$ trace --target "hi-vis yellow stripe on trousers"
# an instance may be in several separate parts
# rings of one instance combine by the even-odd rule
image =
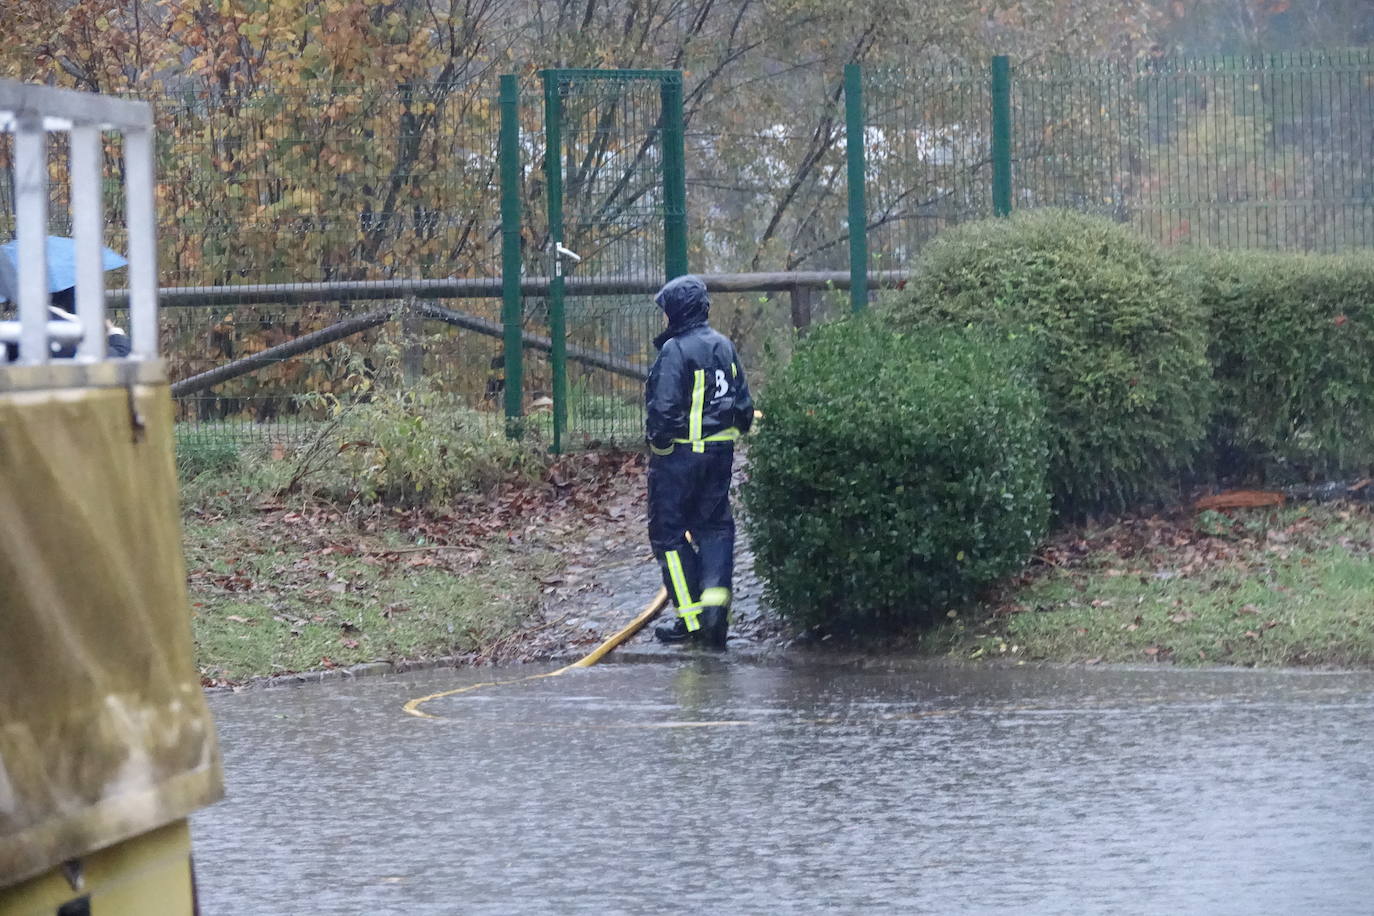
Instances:
[[[688,437],[693,443],[693,450],[697,452],[704,452],[704,444],[701,442],[705,401],[706,374],[704,369],[697,369],[694,374],[694,380],[691,406],[689,416],[689,430]]]
[[[697,617],[701,609],[694,603],[686,582],[685,575],[677,551],[666,551],[665,557],[678,606],[678,615],[684,619],[688,631],[694,631],[700,628]]]

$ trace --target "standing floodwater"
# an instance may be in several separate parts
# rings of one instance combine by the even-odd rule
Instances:
[[[401,714],[405,699],[492,678],[493,672],[446,672],[307,689],[250,692],[212,698],[225,754],[229,799],[195,818],[196,864],[206,914],[688,912],[1367,913],[1374,909],[1374,675],[1228,671],[873,669],[750,666],[712,657],[674,663],[612,665],[433,701],[424,710],[446,717],[433,722]]]

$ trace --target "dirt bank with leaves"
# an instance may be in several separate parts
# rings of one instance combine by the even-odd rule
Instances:
[[[538,474],[502,484],[487,495],[462,497],[443,510],[349,505],[277,490],[295,474],[291,462],[279,452],[256,456],[224,473],[198,476],[186,485],[185,545],[199,667],[206,686],[223,686],[381,662],[395,668],[423,665],[507,663],[577,655],[597,645],[640,611],[659,587],[658,574],[645,540],[644,456],[626,453],[580,454],[554,462]],[[743,551],[736,612],[736,648],[762,645],[781,628],[760,606],[761,588]],[[656,650],[646,636],[629,647],[630,652]]]
[[[1278,507],[1188,510],[1077,528],[1058,534],[1038,552],[1030,569],[999,589],[974,610],[952,613],[947,623],[918,641],[918,649],[965,659],[1007,658],[1087,663],[1162,663],[1198,665],[1370,667],[1374,660],[1374,515],[1366,502],[1349,500],[1331,503],[1301,503]]]
[[[292,468],[269,455],[223,474],[199,475],[186,486],[185,541],[199,663],[207,687],[380,663],[383,671],[417,665],[510,663],[579,656],[641,611],[660,583],[645,537],[644,458],[640,454],[596,453],[568,457],[483,495],[460,498],[442,511],[341,505],[312,497],[271,495]],[[764,600],[746,539],[740,539],[731,647],[739,655],[782,655],[798,649],[865,656],[924,655],[971,663],[999,660],[1052,662],[1336,666],[1374,666],[1374,514],[1364,502],[1344,501],[1215,510],[1187,510],[1065,530],[1042,546],[1029,569],[948,616],[934,631],[874,641],[844,641],[838,636],[791,633]],[[621,654],[665,654],[646,631],[621,650]]]

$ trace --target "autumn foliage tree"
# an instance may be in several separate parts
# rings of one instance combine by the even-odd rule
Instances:
[[[988,168],[983,154],[945,162],[929,146],[944,133],[946,149],[981,143],[950,70],[970,60],[963,83],[985,93],[983,60],[1002,52],[1029,69],[1063,57],[1109,59],[1126,68],[1195,32],[1219,35],[1239,21],[1256,42],[1338,32],[1337,22],[1357,16],[1355,0],[1299,12],[1281,0],[1214,0],[1194,5],[1152,0],[739,0],[248,0],[25,0],[0,4],[0,75],[99,92],[130,93],[153,100],[159,116],[163,279],[167,285],[491,275],[498,273],[495,77],[510,71],[525,77],[524,194],[529,258],[543,250],[540,119],[533,75],[540,67],[670,68],[684,71],[693,267],[703,270],[833,268],[845,265],[843,66],[853,62],[906,73],[899,91],[870,93],[869,105],[900,101],[912,108],[902,148],[895,133],[865,139],[882,168],[872,194],[871,229],[906,232],[910,249],[966,182],[975,196]],[[1125,147],[1104,122],[1111,110],[1092,89],[1060,93],[1051,85],[1041,124],[1017,138],[1028,158],[1057,163],[1055,175],[1024,169],[1034,201],[1075,205],[1052,194],[1052,185],[1092,179],[1095,197],[1123,198],[1139,179]],[[310,329],[329,319],[324,311],[298,310],[290,322],[234,309],[210,332],[186,330],[169,350],[213,363]],[[615,172],[635,157],[606,156],[579,185],[593,210],[629,206],[644,189]],[[785,314],[776,302],[722,302],[723,317],[736,336],[760,336]]]
[[[0,74],[97,91],[135,93],[157,99],[165,114],[167,218],[196,225],[195,205],[225,222],[254,228],[238,249],[195,253],[184,244],[165,261],[169,272],[205,283],[305,269],[311,277],[387,273],[402,259],[421,268],[481,247],[480,233],[458,225],[445,239],[426,229],[398,248],[386,245],[441,213],[464,209],[445,189],[474,186],[472,172],[491,168],[493,78],[497,71],[532,72],[542,66],[680,68],[686,73],[685,115],[693,137],[694,186],[717,191],[721,214],[755,214],[741,226],[711,227],[720,241],[698,250],[709,267],[800,267],[835,245],[819,216],[833,203],[842,138],[841,75],[844,63],[901,64],[1003,50],[1028,58],[1047,53],[1121,52],[1141,36],[1151,16],[1148,5],[1056,0],[822,2],[818,0],[666,0],[549,0],[121,0],[34,0],[6,7],[0,22],[14,39],[0,49]],[[266,219],[291,234],[291,245],[260,228]],[[327,238],[304,238],[302,226]],[[320,220],[354,225],[319,227]],[[748,165],[767,158],[763,172]]]

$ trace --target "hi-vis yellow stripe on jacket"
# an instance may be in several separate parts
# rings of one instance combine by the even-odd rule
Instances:
[[[751,427],[754,409],[745,373],[730,341],[710,327],[706,320],[709,305],[704,284],[696,277],[681,277],[666,286],[660,302],[670,321],[669,328],[654,341],[660,350],[645,385],[647,438],[659,454],[669,450],[674,442],[690,444],[694,452],[703,452],[707,443],[732,441]]]
[[[702,452],[708,442],[730,442],[747,432],[754,419],[754,404],[745,375],[731,343],[703,322],[666,339],[644,385],[647,438],[661,454],[675,442],[690,444],[695,452]]]
[[[703,415],[705,406],[706,374],[705,369],[697,369],[694,374],[694,379],[688,425],[689,430],[688,438],[692,443],[694,451],[704,451],[704,445],[701,441],[702,437]]]

